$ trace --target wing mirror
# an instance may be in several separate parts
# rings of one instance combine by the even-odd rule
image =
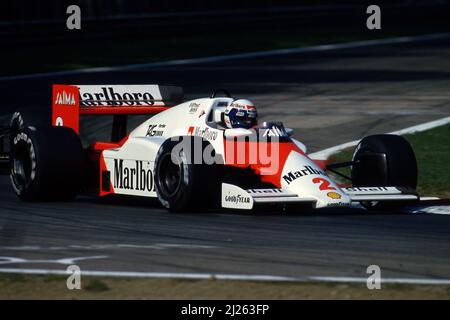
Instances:
[[[288,136],[290,136],[293,134],[294,130],[291,128],[285,128],[282,122],[277,121],[275,122],[263,122],[261,126],[260,127],[264,129],[265,128],[269,129],[276,128],[281,131]]]
[[[290,128],[285,128],[285,130],[288,136],[292,136],[294,132],[294,129]]]

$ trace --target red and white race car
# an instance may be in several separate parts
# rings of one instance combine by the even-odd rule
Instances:
[[[157,197],[163,206],[172,211],[218,207],[240,209],[252,209],[259,205],[273,204],[306,208],[347,207],[356,201],[372,208],[387,204],[408,204],[420,200],[415,190],[417,182],[417,167],[414,153],[404,138],[392,135],[377,135],[364,138],[359,144],[351,161],[327,167],[324,161],[311,159],[304,144],[291,137],[292,130],[284,128],[280,122],[264,122],[251,129],[228,129],[224,124],[224,110],[234,99],[227,94],[178,103],[182,100],[183,92],[179,87],[151,85],[53,85],[52,118],[45,119],[46,123],[38,122],[35,115],[20,111],[13,114],[9,129],[10,137],[10,175],[13,188],[20,198],[28,201],[72,199],[81,192],[96,192],[100,197],[114,194],[146,197]],[[111,141],[98,142],[83,148],[79,134],[79,122],[82,115],[114,115]],[[352,166],[352,186],[341,187],[329,177],[326,172],[342,166]],[[149,118],[129,133],[127,129],[127,115],[148,114]]]

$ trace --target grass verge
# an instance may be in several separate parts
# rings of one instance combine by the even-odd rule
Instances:
[[[450,286],[430,285],[399,285],[395,284],[385,285],[379,290],[368,290],[365,284],[307,283],[234,281],[210,280],[195,281],[191,280],[161,279],[148,279],[85,277],[81,279],[81,290],[67,290],[66,285],[66,278],[61,276],[49,276],[31,275],[19,276],[2,274],[0,278],[0,299],[450,299]]]
[[[409,134],[404,136],[410,143],[415,153],[418,164],[419,177],[418,180],[418,192],[423,195],[428,195],[437,196],[443,198],[450,198],[450,142],[450,123],[430,130],[413,134]],[[350,148],[334,155],[329,159],[330,163],[346,161],[350,160],[352,156],[354,148]],[[350,168],[340,170],[345,174],[350,176]]]

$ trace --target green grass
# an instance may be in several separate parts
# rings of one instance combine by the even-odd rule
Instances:
[[[411,144],[416,154],[419,168],[419,182],[418,191],[424,194],[428,194],[442,196],[450,196],[450,124],[420,133],[405,136]]]
[[[99,279],[93,279],[89,281],[89,282],[85,287],[86,290],[92,292],[102,292],[110,290],[109,286],[103,281]]]
[[[282,282],[263,282],[241,281],[169,279],[86,277],[82,277],[81,290],[68,290],[66,286],[66,277],[59,276],[25,275],[19,278],[14,275],[0,276],[0,299],[197,299],[201,300],[210,299],[363,299],[450,299],[450,293],[449,286],[441,285],[412,285],[382,284],[381,290],[368,290],[365,283]]]
[[[1,273],[0,276],[0,286],[2,283],[9,282],[22,282],[26,281],[26,277],[22,274],[3,273]]]
[[[410,143],[415,153],[418,164],[419,177],[417,190],[421,194],[450,198],[450,124],[439,127],[419,133],[406,135],[404,136]],[[350,161],[353,153],[354,148],[351,148],[330,157],[330,163]],[[350,176],[350,168],[344,168],[339,171]],[[345,181],[341,180],[340,181],[345,183]]]

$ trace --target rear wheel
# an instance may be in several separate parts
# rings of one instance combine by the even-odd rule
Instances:
[[[22,199],[28,201],[57,200],[69,200],[75,197],[81,188],[82,176],[82,147],[78,136],[72,129],[63,127],[39,127],[35,128],[27,128],[19,129],[12,134],[11,139],[10,168],[10,176],[13,187],[17,195]]]
[[[162,205],[171,211],[177,212],[192,209],[200,210],[209,207],[215,207],[218,203],[220,195],[220,189],[219,164],[208,164],[204,161],[203,156],[195,158],[195,150],[203,153],[206,149],[213,150],[211,145],[207,142],[197,137],[182,137],[182,141],[177,141],[167,140],[160,148],[156,157],[155,166],[155,185],[158,198]]]
[[[29,107],[31,108],[21,108],[14,112],[11,117],[10,122],[10,127],[13,134],[17,133],[18,130],[23,129],[27,127],[46,127],[51,125],[52,120],[51,109],[47,108]]]
[[[10,138],[9,142],[6,146],[8,153],[12,147],[12,138],[21,130],[28,127],[34,128],[39,127],[47,127],[51,125],[51,111],[49,108],[45,108],[35,107],[32,106],[27,108],[20,108],[15,111],[11,116],[9,125],[10,131]]]

